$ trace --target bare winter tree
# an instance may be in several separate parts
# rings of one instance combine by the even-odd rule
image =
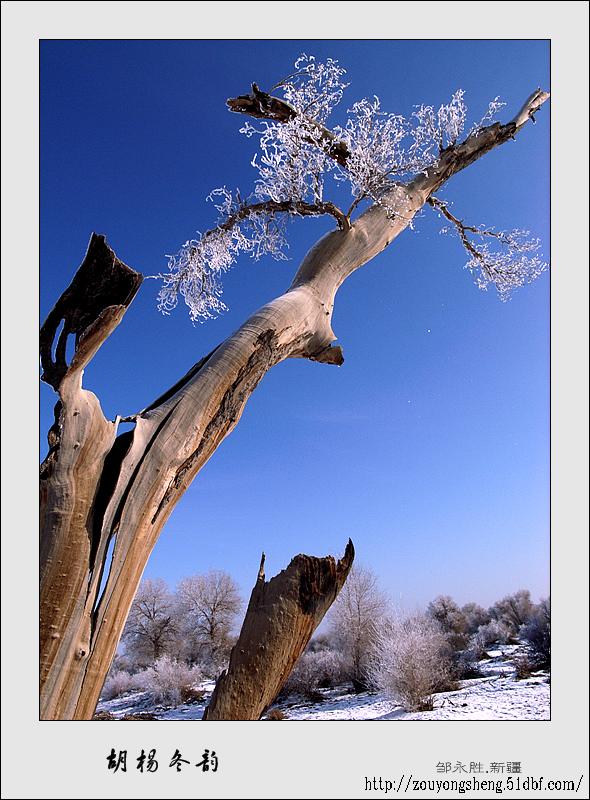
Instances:
[[[245,122],[241,132],[258,139],[257,182],[250,198],[221,187],[211,194],[220,216],[215,227],[187,242],[171,257],[160,295],[161,310],[169,312],[182,297],[193,319],[206,319],[222,310],[220,277],[240,255],[284,257],[286,219],[327,214],[335,225],[306,255],[287,291],[255,312],[234,334],[194,365],[173,387],[130,418],[134,430],[119,433],[120,418],[106,420],[96,396],[81,386],[83,369],[123,317],[143,278],[119,260],[101,236],[93,235],[85,258],[69,288],[63,293],[41,329],[42,378],[60,394],[49,436],[50,451],[41,468],[41,716],[47,719],[90,718],[144,568],[161,530],[182,493],[238,421],[247,400],[267,371],[281,360],[297,357],[328,364],[343,364],[343,355],[331,326],[336,292],[346,278],[392,243],[426,204],[434,207],[468,250],[468,266],[480,288],[495,286],[503,300],[514,289],[537,277],[545,266],[537,255],[538,244],[522,231],[500,232],[463,222],[436,193],[455,175],[495,148],[512,140],[548,98],[547,92],[535,89],[512,119],[504,123],[491,121],[502,104],[494,99],[482,121],[466,129],[466,108],[461,90],[439,109],[423,105],[409,119],[382,111],[377,98],[353,103],[345,125],[331,129],[327,119],[345,91],[344,72],[332,59],[322,65],[307,55],[298,60],[294,73],[266,93],[253,83],[251,93],[227,101],[231,110],[258,120],[255,125]],[[351,187],[350,207],[342,209],[328,198],[332,178]],[[68,358],[68,337],[75,338],[73,357]],[[106,557],[114,540],[112,560]]]
[[[521,626],[528,622],[533,614],[534,607],[528,590],[518,590],[518,591],[501,599],[494,604],[490,610],[492,616],[506,627],[513,635],[517,634]]]
[[[427,610],[427,614],[438,623],[442,631],[446,636],[451,646],[456,650],[461,650],[466,646],[468,638],[467,631],[467,620],[464,614],[457,604],[450,596],[444,595],[440,595],[428,604]]]
[[[358,692],[367,688],[368,668],[376,640],[380,629],[389,610],[389,603],[387,598],[379,588],[377,576],[368,568],[360,566],[354,566],[331,612],[331,626],[333,635],[343,656],[348,678]]]
[[[543,598],[538,604],[533,607],[532,613],[528,620],[520,629],[520,636],[527,643],[531,653],[533,661],[541,668],[550,668],[551,660],[551,609],[550,598]]]
[[[122,637],[129,655],[138,665],[146,666],[152,663],[173,648],[179,629],[179,616],[176,606],[175,599],[162,579],[149,579],[141,582],[131,606]]]
[[[470,602],[462,606],[461,610],[466,622],[467,635],[472,635],[476,633],[480,627],[487,624],[491,619],[489,611],[478,604],[474,602]]]
[[[229,653],[230,635],[242,606],[238,585],[229,574],[221,571],[211,571],[203,575],[196,575],[185,578],[179,583],[177,592],[179,605],[183,618],[182,632],[187,643],[189,653],[199,653],[201,662],[204,655],[215,665]]]

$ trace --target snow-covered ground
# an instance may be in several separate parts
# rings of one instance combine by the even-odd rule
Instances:
[[[498,719],[545,720],[550,719],[550,694],[549,675],[545,672],[534,673],[529,679],[517,680],[512,659],[519,647],[506,645],[488,651],[490,658],[478,662],[483,677],[462,681],[458,690],[435,695],[435,707],[432,711],[418,712],[406,712],[381,693],[369,692],[354,694],[346,687],[318,690],[323,699],[315,703],[292,695],[274,706],[281,710],[287,720],[440,720],[457,719],[486,720]],[[107,712],[116,719],[132,714],[151,713],[159,720],[200,720],[214,686],[214,681],[207,681],[198,686],[205,694],[201,701],[167,709],[150,705],[148,695],[144,692],[129,693],[113,700],[98,703],[97,713]]]
[[[216,683],[213,679],[201,683],[196,688],[203,691],[203,700],[180,705],[174,708],[165,708],[161,706],[154,706],[150,701],[148,693],[140,691],[130,692],[112,700],[99,702],[96,711],[97,715],[105,712],[116,718],[121,718],[129,715],[146,714],[152,714],[159,720],[200,720]]]

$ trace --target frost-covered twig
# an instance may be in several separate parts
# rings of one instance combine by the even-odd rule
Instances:
[[[513,290],[536,279],[548,266],[536,255],[529,255],[537,252],[541,246],[539,240],[531,237],[528,231],[516,229],[509,232],[467,225],[451,213],[446,202],[432,196],[428,200],[429,204],[438,211],[453,225],[470,257],[466,266],[475,277],[476,283],[480,289],[486,290],[491,283],[495,286],[502,301],[508,300]],[[487,242],[476,243],[468,237],[468,232],[481,239],[490,239],[502,247],[493,250]],[[449,232],[446,227],[442,232]]]
[[[506,103],[500,100],[499,95],[489,102],[488,109],[480,121],[471,128],[470,135],[475,135],[487,125],[491,123],[493,119],[501,108],[505,107]]]
[[[449,104],[440,106],[435,113],[433,106],[419,106],[413,115],[417,123],[413,131],[414,141],[410,149],[413,156],[423,162],[432,162],[445,148],[454,146],[463,130],[467,112],[463,90],[458,90],[453,95]],[[436,146],[438,153],[433,153]]]

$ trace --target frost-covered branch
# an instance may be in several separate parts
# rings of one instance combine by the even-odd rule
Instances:
[[[159,294],[159,309],[164,313],[169,313],[177,305],[179,294],[184,298],[193,321],[202,321],[215,316],[226,308],[221,299],[222,289],[218,276],[232,267],[239,255],[245,252],[256,260],[265,255],[281,260],[286,258],[284,251],[287,246],[285,235],[285,216],[316,216],[328,214],[334,217],[343,231],[350,227],[349,218],[333,203],[323,201],[312,203],[299,200],[268,200],[252,203],[243,202],[238,194],[234,197],[226,188],[213,191],[208,199],[217,200],[216,208],[220,214],[220,220],[215,228],[185,243],[176,254],[169,256],[168,272],[155,277],[162,278],[163,284]]]
[[[349,154],[344,169],[338,169],[335,176],[337,180],[350,182],[353,199],[353,207],[366,198],[379,202],[383,192],[390,188],[392,178],[418,171],[426,165],[418,163],[413,154],[406,149],[404,142],[410,130],[408,123],[403,116],[382,112],[378,98],[374,96],[373,100],[364,99],[354,104],[349,111],[349,118],[345,126],[336,128],[336,134],[345,145]]]
[[[246,122],[240,131],[247,136],[259,135],[262,153],[261,160],[256,155],[252,164],[259,170],[257,192],[279,199],[294,191],[302,198],[311,187],[323,194],[328,176],[350,185],[353,199],[347,217],[365,200],[381,205],[393,182],[407,179],[424,172],[437,163],[442,153],[452,151],[464,130],[467,110],[462,89],[455,92],[449,103],[435,107],[422,105],[407,119],[401,115],[383,112],[378,97],[358,101],[349,108],[346,124],[330,130],[327,126],[328,117],[341,99],[347,85],[343,81],[344,70],[333,59],[322,65],[306,54],[297,59],[295,73],[275,84],[284,93],[284,99],[262,92],[255,83],[251,94],[227,100],[230,110],[263,120],[259,129]],[[490,103],[485,115],[470,131],[468,138],[479,134],[504,104],[497,97]],[[391,215],[400,215],[400,209],[386,209]]]
[[[217,226],[222,230],[229,230],[235,225],[249,217],[259,214],[265,214],[270,215],[280,213],[286,213],[301,216],[315,216],[327,214],[333,216],[342,230],[350,229],[350,221],[344,212],[331,202],[323,202],[311,203],[293,200],[277,201],[269,200],[251,204],[244,204],[225,221]]]
[[[409,118],[382,111],[378,97],[359,100],[348,109],[346,123],[329,129],[328,120],[348,85],[344,80],[345,71],[333,58],[321,63],[305,53],[298,58],[293,72],[272,87],[283,95],[277,98],[252,84],[252,93],[227,100],[229,109],[259,120],[257,127],[247,121],[239,131],[247,137],[257,136],[260,146],[251,163],[257,174],[251,201],[245,202],[221,188],[211,194],[222,199],[217,208],[221,216],[216,228],[185,243],[176,255],[169,257],[169,270],[163,278],[158,307],[166,313],[176,306],[179,294],[185,298],[192,320],[205,320],[224,310],[220,275],[232,266],[240,253],[248,253],[256,259],[266,254],[284,260],[286,217],[328,214],[334,217],[344,233],[352,227],[351,216],[364,202],[382,208],[389,219],[411,226],[416,210],[412,208],[411,193],[417,189],[422,195],[422,203],[453,175],[497,145],[509,140],[549,96],[539,89],[530,96],[515,118],[505,125],[491,121],[503,104],[497,97],[490,102],[487,112],[460,143],[468,114],[462,89],[455,92],[449,103],[438,106],[420,105]],[[507,244],[511,259],[492,252],[487,244],[471,253],[470,269],[479,271],[478,284],[483,288],[494,281],[504,299],[513,287],[536,276],[542,268],[540,260],[522,255],[530,249],[516,235]],[[350,206],[345,213],[325,198],[337,183],[348,183],[352,197]],[[391,191],[405,186],[408,191]]]
[[[451,213],[446,202],[431,195],[427,202],[452,224],[470,257],[466,265],[474,277],[477,286],[485,291],[491,283],[495,286],[502,301],[508,300],[513,290],[536,279],[548,267],[538,255],[532,255],[540,249],[540,240],[531,237],[529,231],[515,229],[511,231],[498,231],[482,226],[477,227],[466,224]],[[450,228],[443,228],[442,233],[448,233]],[[473,234],[475,241],[467,235]]]

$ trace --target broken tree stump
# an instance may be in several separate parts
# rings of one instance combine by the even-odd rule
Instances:
[[[349,538],[343,558],[337,561],[331,556],[320,558],[298,554],[284,570],[266,583],[264,575],[264,553],[238,640],[231,653],[228,670],[223,672],[218,679],[209,704],[203,715],[203,720],[258,720],[278,695],[315,630],[336,598],[348,575],[354,559],[354,546]]]

